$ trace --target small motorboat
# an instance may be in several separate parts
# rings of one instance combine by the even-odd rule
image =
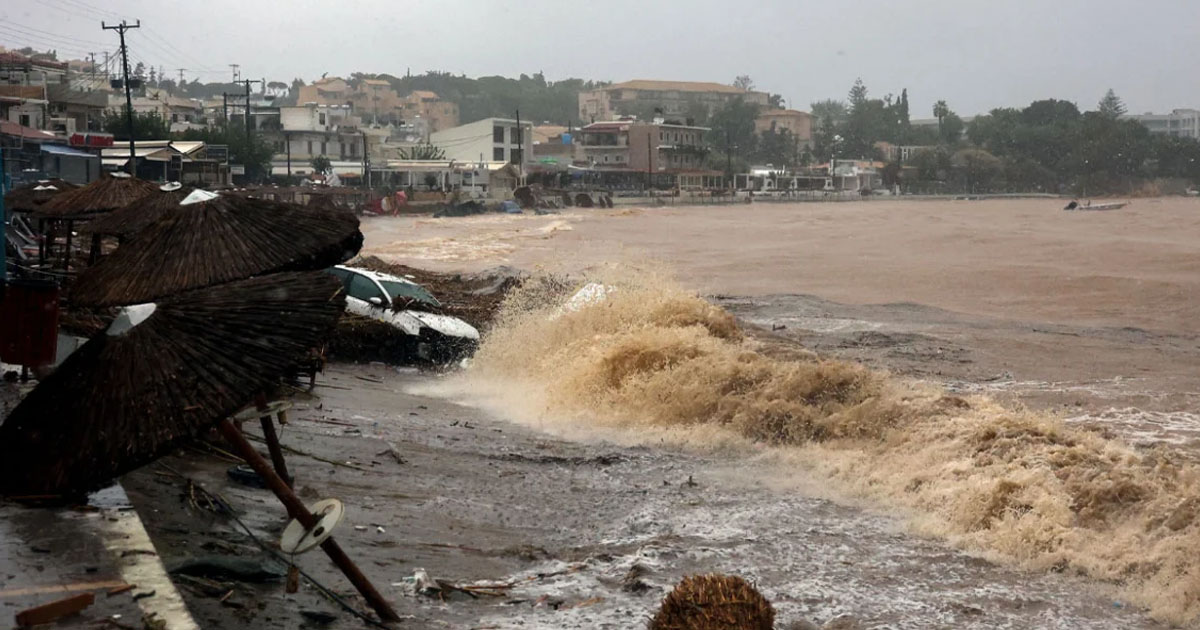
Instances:
[[[1094,204],[1090,201],[1081,204],[1073,199],[1063,210],[1072,211],[1085,211],[1087,210],[1094,211],[1115,210],[1120,209],[1128,205],[1128,202],[1107,202]]]

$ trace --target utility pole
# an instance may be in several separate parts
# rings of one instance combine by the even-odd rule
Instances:
[[[520,118],[519,109],[515,110],[516,116],[516,124],[519,161],[519,180],[520,185],[524,185],[524,178],[523,167],[525,160],[523,149],[523,131]]]
[[[363,140],[363,179],[366,185],[366,189],[370,190],[371,186],[370,177],[370,169],[369,152],[368,148],[369,144],[368,140],[368,136],[365,130],[361,132]]]
[[[228,93],[223,92],[222,121],[225,128],[227,135],[228,129],[228,124],[229,120],[228,111]],[[228,138],[225,139],[228,141]]]
[[[653,159],[652,139],[653,135],[653,131],[649,131],[647,137],[647,156],[648,160],[647,165],[647,191],[651,190],[653,185],[652,178],[653,171],[652,167]]]
[[[126,110],[129,139],[129,173],[132,178],[136,173],[136,153],[134,135],[134,119],[131,100],[130,75],[128,61],[128,51],[125,41],[126,30],[140,28],[140,20],[134,25],[130,26],[123,20],[119,25],[109,26],[102,21],[102,30],[117,30],[120,40],[120,51],[122,59],[123,82],[126,99]]]
[[[188,69],[184,68],[177,68],[178,76],[179,78],[178,85],[181,86],[184,84],[184,72]]]
[[[104,50],[104,74],[106,78],[109,76],[110,61],[109,56],[109,52]]]
[[[240,65],[238,64],[228,64],[232,71],[232,83],[238,83],[240,75],[239,71]]]
[[[90,71],[92,79],[94,80],[96,76],[96,60],[95,62],[96,52],[89,52],[90,62]]]
[[[248,151],[249,149],[251,138],[252,125],[251,114],[251,102],[250,83],[262,83],[262,80],[251,80],[247,79],[241,81],[244,85],[246,104],[245,117],[247,148]]]

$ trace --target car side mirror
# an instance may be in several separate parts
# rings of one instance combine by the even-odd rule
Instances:
[[[383,307],[383,300],[378,297],[371,297],[368,301],[373,305],[379,307]]]

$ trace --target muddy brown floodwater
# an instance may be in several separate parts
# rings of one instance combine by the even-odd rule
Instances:
[[[558,215],[364,219],[365,254],[437,271],[476,271],[503,264],[534,271],[581,273],[614,263],[662,265],[686,287],[733,314],[752,340],[725,339],[709,313],[710,335],[657,307],[654,289],[608,298],[608,314],[534,312],[524,326],[501,328],[465,374],[439,376],[377,366],[331,365],[311,400],[299,399],[283,443],[349,467],[294,453],[288,457],[306,499],[336,495],[351,508],[338,537],[415,628],[642,628],[662,596],[685,573],[732,572],[751,578],[778,608],[781,629],[805,621],[834,628],[1156,628],[1155,618],[1196,623],[1195,562],[1172,550],[1194,548],[1200,524],[1176,516],[1194,493],[1194,483],[1174,483],[1165,470],[1200,471],[1200,200],[1148,198],[1116,212],[1062,212],[1060,201],[892,201],[572,211]],[[700,444],[715,428],[676,412],[690,443],[661,422],[591,422],[608,411],[637,415],[672,397],[699,405],[728,379],[757,375],[762,401],[737,390],[725,406],[768,421],[783,402],[769,387],[802,384],[813,366],[781,358],[809,351],[862,363],[881,373],[882,393],[902,381],[963,396],[874,442],[770,447],[743,436]],[[167,565],[197,554],[252,549],[228,519],[181,508],[181,481],[149,467],[124,481]],[[295,627],[338,609],[306,586],[290,597],[275,585],[237,588],[234,604],[185,589],[189,606],[205,627]],[[258,536],[274,540],[286,519],[266,493],[229,482],[224,461],[192,455],[167,459],[167,464],[227,496]],[[419,567],[458,583],[501,581],[503,596],[439,601],[413,596],[407,578]],[[998,500],[996,517],[956,530],[943,526],[972,509],[971,498]],[[302,566],[361,606],[321,556],[305,555]],[[1159,578],[1161,596],[1120,583],[1123,567]],[[1100,508],[1081,526],[1070,493],[1093,492]],[[676,293],[674,301],[694,315],[712,307]],[[1126,496],[1105,485],[1112,479],[1138,491]],[[1034,436],[1011,449],[995,439]],[[1055,417],[1087,430],[1054,429]],[[929,474],[901,488],[920,466]],[[341,615],[330,627],[360,626]],[[1014,420],[1006,408],[1034,409]]]

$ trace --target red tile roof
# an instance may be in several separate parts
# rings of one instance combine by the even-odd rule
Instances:
[[[42,141],[55,140],[56,136],[52,133],[35,129],[21,125],[17,123],[8,121],[0,121],[0,134],[24,138],[24,139]]]

